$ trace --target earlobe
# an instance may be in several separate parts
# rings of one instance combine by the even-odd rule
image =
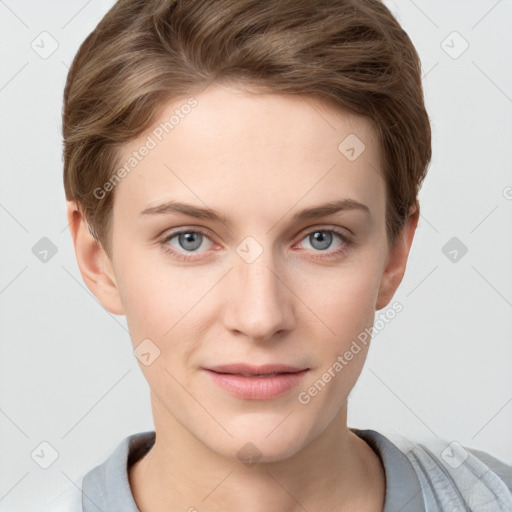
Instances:
[[[87,286],[100,302],[106,310],[114,314],[120,315],[124,315],[124,310],[120,299],[119,292],[114,274],[109,259],[100,243],[96,241],[90,232],[85,219],[73,201],[69,201],[67,205],[67,214],[69,225],[78,265],[83,279]]]
[[[382,309],[389,304],[403,278],[405,271],[409,253],[413,240],[419,217],[419,204],[412,207],[408,218],[395,242],[389,251],[387,264],[381,279],[378,297],[376,303],[376,310]]]

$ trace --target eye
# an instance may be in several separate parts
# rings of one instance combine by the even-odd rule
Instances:
[[[316,229],[308,233],[302,240],[302,241],[306,240],[308,242],[315,252],[326,253],[326,257],[337,255],[346,251],[351,242],[351,238],[346,234],[336,229]],[[329,251],[328,250],[332,245],[335,237],[342,241],[337,249]],[[320,257],[324,257],[324,255],[320,255]]]
[[[196,259],[193,254],[203,252],[209,248],[204,246],[205,239],[213,244],[206,232],[199,229],[184,229],[168,234],[161,243],[163,249],[177,259],[184,261],[190,261]],[[353,241],[350,236],[336,229],[316,229],[306,234],[300,241],[307,240],[312,248],[313,253],[319,253],[314,256],[320,258],[337,256],[345,252]],[[332,246],[334,238],[337,237],[341,242],[337,250],[327,250]],[[175,239],[175,243],[170,242]]]
[[[162,245],[165,251],[170,253],[179,259],[186,261],[190,261],[192,257],[186,253],[191,253],[202,252],[200,249],[205,239],[211,241],[205,232],[197,229],[191,230],[182,230],[170,234],[163,240]],[[169,243],[176,238],[176,245]]]

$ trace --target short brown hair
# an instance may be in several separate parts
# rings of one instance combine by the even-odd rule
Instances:
[[[420,60],[411,40],[387,8],[377,0],[118,0],[82,44],[73,61],[65,84],[63,109],[64,185],[67,200],[74,200],[87,221],[92,234],[110,256],[110,231],[113,201],[112,192],[99,201],[94,192],[113,176],[119,163],[118,153],[122,144],[135,138],[153,124],[160,109],[171,99],[192,94],[215,82],[229,82],[256,87],[274,93],[310,95],[342,107],[371,120],[381,143],[383,172],[387,186],[386,227],[389,243],[393,242],[403,226],[411,207],[418,204],[417,196],[431,158],[431,129],[423,98]]]

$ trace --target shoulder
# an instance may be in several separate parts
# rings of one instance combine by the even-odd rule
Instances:
[[[134,434],[123,438],[103,462],[86,472],[82,473],[81,479],[81,486],[72,485],[68,487],[38,512],[82,512],[92,506],[94,510],[111,510],[113,502],[123,512],[134,511],[138,510],[132,496],[128,476],[127,467],[144,455],[153,446],[155,439],[155,431],[148,431]]]
[[[512,466],[485,452],[465,447],[457,442],[451,442],[441,439],[427,439],[416,443],[395,434],[389,438],[407,457],[411,463],[420,481],[426,504],[431,504],[431,510],[438,510],[439,506],[450,507],[459,506],[463,510],[471,510],[499,512],[512,510]]]

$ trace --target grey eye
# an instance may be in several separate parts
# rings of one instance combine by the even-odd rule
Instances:
[[[329,248],[332,243],[333,237],[331,232],[327,231],[320,230],[312,233],[308,237],[312,247],[318,250],[324,250]]]
[[[201,233],[193,232],[186,232],[178,234],[178,242],[181,248],[185,250],[194,251],[198,249],[201,245],[203,240],[202,241],[203,236]]]

